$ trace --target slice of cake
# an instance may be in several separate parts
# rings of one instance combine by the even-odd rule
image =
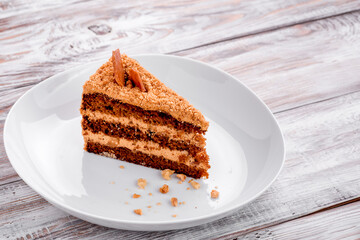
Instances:
[[[209,124],[199,110],[195,109],[189,102],[167,87],[154,76],[145,69],[135,60],[116,50],[111,58],[96,71],[83,86],[83,91],[81,108],[82,120],[82,131],[85,144],[84,148],[86,151],[158,169],[171,169],[175,171],[195,178],[208,177],[207,171],[210,167],[209,160],[205,147],[206,143],[204,135],[208,128]]]

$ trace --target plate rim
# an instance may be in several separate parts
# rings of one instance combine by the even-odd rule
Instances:
[[[193,225],[194,226],[204,224],[231,214],[231,212],[237,210],[253,201],[266,191],[274,182],[278,177],[284,167],[286,152],[286,147],[283,133],[277,120],[269,108],[260,97],[257,96],[253,90],[252,90],[238,79],[225,71],[214,65],[184,56],[178,56],[166,54],[158,54],[147,53],[141,54],[128,55],[133,58],[144,57],[162,57],[188,61],[208,67],[219,71],[223,74],[227,75],[230,79],[234,80],[244,88],[261,103],[274,122],[276,127],[279,132],[281,141],[281,146],[283,151],[281,159],[281,164],[276,173],[273,177],[263,189],[247,200],[239,204],[235,204],[222,211],[208,214],[188,219],[175,219],[171,222],[167,221],[141,221],[141,219],[137,220],[122,220],[117,218],[101,216],[77,209],[64,203],[58,201],[49,193],[44,194],[43,190],[37,184],[32,182],[30,178],[28,180],[23,174],[19,174],[19,170],[15,162],[9,154],[12,155],[11,151],[9,151],[9,143],[7,141],[7,135],[10,134],[8,125],[11,117],[17,106],[23,99],[38,87],[54,78],[57,78],[59,75],[68,73],[77,69],[86,69],[93,65],[103,63],[104,59],[89,62],[85,64],[71,68],[53,75],[34,85],[21,96],[13,105],[7,115],[4,125],[3,139],[5,149],[8,159],[15,171],[24,182],[38,194],[53,205],[66,212],[72,215],[76,214],[79,218],[86,217],[85,221],[93,222],[92,221],[87,218],[97,219],[102,221],[113,222],[117,224],[129,224],[139,226],[145,226],[157,225],[157,227],[161,227],[170,226],[176,224],[181,224],[198,223]],[[178,228],[166,228],[167,230]],[[186,226],[181,228],[186,228],[191,226]],[[122,228],[126,230],[130,228]],[[152,231],[160,231],[155,229]],[[98,223],[93,223],[103,225]]]

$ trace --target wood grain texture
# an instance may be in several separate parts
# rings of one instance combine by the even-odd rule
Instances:
[[[360,22],[360,12],[353,13],[326,19],[243,38],[176,53],[176,55],[186,56],[212,64],[234,75],[258,94],[273,111],[277,112],[359,90],[360,86],[359,74],[360,64],[360,44],[357,40],[359,36]],[[21,90],[25,91],[35,82],[40,81],[61,70],[65,70],[64,65],[60,64],[39,65],[39,69],[29,73],[13,76],[8,74],[1,77],[4,83],[0,88],[4,87],[0,95],[0,107],[11,105],[18,99],[11,94],[14,90],[21,95]],[[64,64],[69,67],[77,65],[79,63],[70,62]],[[20,85],[15,88],[16,82],[14,78],[18,78]]]
[[[279,177],[271,187],[256,200],[230,216],[211,223],[179,231],[153,232],[135,232],[115,230],[93,225],[71,217],[51,206],[21,181],[7,184],[0,187],[0,200],[0,219],[9,224],[0,225],[0,230],[9,238],[23,237],[46,230],[46,236],[64,238],[68,236],[89,238],[117,238],[136,239],[143,238],[152,239],[173,238],[186,239],[190,233],[193,239],[207,239],[221,237],[234,237],[306,215],[339,203],[359,197],[360,193],[360,180],[358,176],[360,169],[358,162],[360,158],[360,144],[358,140],[360,136],[360,113],[359,109],[360,99],[360,92],[339,97],[276,114],[284,134],[287,145],[287,159],[284,168]],[[23,232],[13,231],[16,229],[24,229]]]
[[[103,239],[112,238],[135,239],[143,238],[154,239],[172,238],[186,239],[190,236],[195,239],[230,238],[253,232],[258,229],[270,229],[280,237],[288,236],[284,226],[300,217],[360,197],[359,163],[360,153],[360,114],[360,82],[359,78],[360,60],[359,30],[360,20],[360,1],[326,1],[304,0],[278,1],[204,1],[151,1],[151,5],[140,1],[119,2],[115,1],[45,1],[31,2],[23,0],[0,1],[0,133],[0,233],[0,237],[19,238],[68,238]],[[3,143],[3,131],[4,121],[11,106],[31,86],[55,74],[87,62],[110,57],[109,53],[119,46],[129,54],[149,52],[175,54],[201,60],[221,68],[234,75],[258,94],[276,114],[286,137],[287,159],[285,167],[276,183],[254,202],[228,217],[212,223],[179,231],[146,233],[114,230],[91,224],[70,216],[52,206],[28,187],[15,173],[7,159]],[[302,228],[291,225],[291,229],[295,232]],[[347,225],[340,225],[337,229],[341,230]],[[305,221],[304,226],[312,227]]]
[[[360,12],[354,13],[294,26],[245,38],[238,39],[191,50],[180,52],[179,55],[189,57],[210,63],[232,74],[249,87],[268,105],[273,112],[277,112],[349,93],[360,90],[360,44],[357,40],[360,36]]]
[[[351,240],[360,239],[360,201],[354,203],[312,215],[301,218],[271,227],[250,233],[240,237],[236,240],[265,239],[289,240],[287,239],[298,240],[307,239],[307,240],[330,239],[336,239]]]
[[[253,34],[316,19],[349,12],[360,9],[360,2],[355,0],[331,1],[300,0],[282,1],[268,1],[264,0],[246,1],[207,1],[203,0],[191,1],[159,1],[152,1],[146,4],[142,1],[128,1],[124,2],[112,1],[41,1],[36,3],[21,0],[2,2],[0,20],[0,34],[1,46],[0,63],[1,69],[0,74],[0,91],[34,84],[50,76],[63,71],[68,68],[88,62],[108,57],[112,50],[120,47],[130,54],[147,52],[168,53],[210,44]]]

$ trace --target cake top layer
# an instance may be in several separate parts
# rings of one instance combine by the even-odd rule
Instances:
[[[135,60],[122,53],[121,57],[126,76],[128,76],[130,69],[137,70],[146,89],[146,92],[142,92],[138,87],[130,87],[131,82],[127,80],[127,86],[121,86],[115,81],[113,64],[111,58],[96,71],[85,84],[83,88],[83,94],[97,93],[101,93],[125,103],[140,107],[146,110],[159,111],[170,115],[179,121],[183,122],[187,122],[199,127],[202,130],[206,131],[209,125],[200,111],[195,108],[185,99],[169,88],[144,68]]]

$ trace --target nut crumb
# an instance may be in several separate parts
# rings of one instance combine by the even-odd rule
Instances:
[[[190,187],[187,187],[186,190],[190,190]]]
[[[190,183],[194,189],[199,189],[200,188],[200,184],[198,182],[192,181]]]
[[[176,177],[180,179],[181,183],[182,182],[186,180],[186,175],[182,174],[177,174]]]
[[[211,198],[215,198],[214,199],[219,197],[219,192],[215,190],[212,190],[211,193]]]
[[[175,171],[168,169],[164,169],[166,170],[161,171],[162,177],[166,180],[170,180],[171,178],[171,176]]]
[[[134,194],[133,193],[132,198],[138,198],[142,196],[138,194]]]
[[[178,202],[177,198],[173,197],[172,199],[171,197],[171,202],[172,206],[177,207],[178,206]]]
[[[141,178],[137,180],[137,184],[140,189],[145,189],[146,185],[147,185],[147,181],[145,179]]]
[[[191,179],[187,182],[190,183],[194,180],[192,179]]]
[[[152,193],[147,194],[150,196],[152,196]]]
[[[122,169],[126,168],[122,165],[120,166],[118,167]]]
[[[159,206],[162,204],[159,202],[157,203],[155,204]]]
[[[171,216],[174,217],[174,218],[178,216],[175,214]]]
[[[162,193],[165,194],[169,192],[169,186],[166,184],[165,184],[158,190]]]
[[[140,209],[136,209],[135,208],[134,213],[138,215],[142,215],[142,210]]]

